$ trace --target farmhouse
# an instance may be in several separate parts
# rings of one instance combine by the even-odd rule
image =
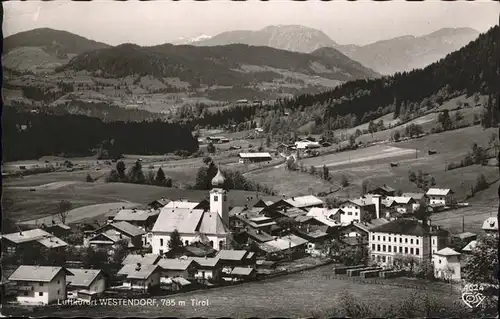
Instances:
[[[206,138],[208,142],[216,143],[217,144],[228,143],[229,141],[229,139],[223,136],[210,136]]]
[[[395,196],[395,194],[396,190],[393,188],[389,186],[384,184],[383,186],[377,187],[370,191],[369,190],[369,194],[371,194],[380,195],[384,197],[391,196]]]
[[[121,209],[114,217],[114,222],[120,222],[122,221],[127,222],[135,226],[140,227],[146,230],[150,229],[154,224],[159,214],[159,210],[149,210],[127,209]]]
[[[415,202],[413,205],[413,209],[414,211],[417,210],[420,205],[421,202],[427,200],[426,195],[425,193],[402,193],[401,197],[411,197]]]
[[[467,244],[462,250],[462,253],[467,254],[473,253],[472,252],[477,245],[477,240],[473,240]]]
[[[77,299],[88,301],[93,299],[97,297],[102,294],[105,290],[106,286],[106,282],[105,277],[102,270],[96,269],[88,269],[68,268],[68,271],[72,274],[67,276],[66,280],[68,284],[67,286],[68,292],[68,298],[72,298]]]
[[[187,258],[181,259],[180,258],[174,259],[168,259],[162,258],[158,263],[158,265],[161,269],[161,279],[165,278],[167,279],[173,277],[181,277],[187,279],[194,278],[194,274],[196,273],[196,269],[197,265],[192,259],[185,259]]]
[[[369,246],[371,250],[371,259],[381,264],[387,266],[392,265],[394,255],[398,254],[402,254],[414,257],[421,260],[426,259],[430,260],[435,253],[448,245],[449,233],[439,228],[426,225],[421,221],[414,219],[399,219],[371,229],[369,235]]]
[[[218,258],[204,258],[192,257],[191,260],[193,260],[197,265],[196,273],[194,274],[194,278],[199,281],[204,283],[209,282],[216,282],[221,280],[222,270],[222,264]]]
[[[257,273],[255,268],[239,267],[234,267],[231,272],[227,275],[225,277],[226,280],[235,281],[241,281],[254,280],[256,277]]]
[[[305,195],[307,196],[293,197],[279,200],[268,207],[271,210],[280,210],[286,208],[296,208],[300,209],[304,211],[308,211],[308,209],[315,207],[323,207],[324,203],[323,201],[315,196],[311,195]]]
[[[295,142],[295,145],[296,149],[313,149],[320,148],[321,146],[318,142],[306,140],[303,140]]]
[[[199,241],[195,241],[186,246],[183,246],[184,254],[185,256],[192,257],[212,257],[216,255],[217,251],[212,247],[208,244],[205,244]]]
[[[71,227],[62,223],[57,223],[53,220],[51,225],[46,225],[42,224],[42,229],[57,237],[62,237],[68,235],[71,231]]]
[[[223,268],[223,273],[230,273],[230,270],[237,266],[242,267],[248,267],[255,268],[256,257],[254,253],[244,250],[221,250],[215,258],[219,259]]]
[[[379,195],[373,195],[374,200],[371,198],[367,198],[351,199],[344,202],[340,204],[340,221],[342,225],[346,225],[354,222],[358,222],[368,220],[375,218],[379,218],[379,206],[380,200]]]
[[[212,181],[213,188],[210,192],[210,201],[209,210],[184,208],[170,208],[168,205],[163,208],[152,230],[152,251],[156,254],[162,254],[168,251],[168,242],[172,233],[175,229],[180,233],[181,239],[187,246],[194,241],[201,240],[210,243],[210,246],[221,250],[226,244],[226,239],[228,234],[229,216],[228,211],[227,192],[222,187],[224,183],[224,178],[219,170],[217,174]]]
[[[155,254],[130,254],[126,256],[126,257],[122,262],[121,264],[124,265],[129,264],[133,264],[135,265],[139,263],[143,265],[152,265],[157,264],[161,257],[159,255]]]
[[[254,229],[250,227],[246,227],[245,229],[238,233],[233,234],[233,239],[237,242],[244,245],[246,244],[250,244],[251,242],[262,243],[269,241],[274,239],[274,237],[270,235],[270,234],[259,229]]]
[[[66,299],[66,276],[72,274],[68,270],[62,267],[20,265],[9,278],[9,281],[16,283],[17,295],[17,300],[19,303],[42,304],[47,304]]]
[[[433,259],[434,269],[434,276],[437,278],[456,281],[461,281],[461,273],[460,256],[461,254],[450,248],[446,247],[434,253]]]
[[[290,152],[296,148],[294,144],[291,145],[282,143],[281,144],[277,146],[276,150],[278,150],[276,151],[282,154],[289,155],[290,155]]]
[[[493,234],[498,233],[498,218],[496,217],[490,217],[484,221],[482,227],[483,231],[484,231],[487,233],[491,233]]]
[[[368,245],[369,241],[368,237],[370,230],[374,228],[385,224],[390,221],[384,218],[380,218],[378,219],[373,219],[369,222],[364,222],[352,223],[346,226],[342,227],[339,232],[340,236],[340,240],[346,244],[355,246],[361,244]]]
[[[160,280],[161,268],[157,265],[126,264],[118,271],[117,275],[123,277],[123,287],[135,290],[149,291],[153,289],[158,288],[160,284]]]
[[[162,197],[161,199],[155,200],[148,204],[148,206],[154,210],[156,210],[160,209],[165,206],[171,201]]]
[[[95,231],[97,234],[90,238],[84,240],[84,245],[88,246],[88,245],[96,247],[109,247],[115,245],[118,241],[123,240],[127,240],[129,248],[141,248],[143,244],[143,240],[142,237],[145,233],[145,231],[129,223],[124,221],[114,222],[106,225]]]
[[[342,213],[341,209],[337,208],[332,209],[313,207],[309,211],[305,216],[313,217],[322,224],[327,226],[331,229],[339,227],[341,225],[340,221],[340,217]]]
[[[298,258],[303,257],[306,251],[308,241],[293,234],[291,234],[281,237],[277,237],[273,240],[259,245],[259,248],[267,254],[267,259],[279,259],[288,257],[291,258]]]
[[[431,188],[427,191],[426,195],[428,199],[431,206],[449,206],[455,204],[456,202],[454,198],[454,192],[450,189]]]
[[[415,203],[414,199],[410,197],[396,196],[388,196],[386,199],[389,201],[393,201],[393,205],[392,206],[397,212],[402,214],[411,213],[413,212],[413,208]]]
[[[271,155],[267,152],[261,152],[257,153],[239,153],[240,163],[257,162],[271,161],[272,159]]]
[[[45,231],[41,229],[31,229],[33,230],[21,231],[16,233],[6,234],[2,235],[2,244],[4,248],[5,253],[10,254],[17,252],[21,252],[27,250],[32,249],[34,245],[40,245],[48,249],[61,249],[67,246],[68,244],[62,240]]]

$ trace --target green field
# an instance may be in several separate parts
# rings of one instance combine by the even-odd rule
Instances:
[[[221,317],[242,318],[257,317],[261,318],[280,317],[294,318],[305,317],[327,317],[335,316],[341,308],[339,298],[343,292],[348,292],[361,301],[378,304],[385,307],[394,304],[395,300],[407,298],[415,294],[419,295],[428,294],[446,303],[459,302],[460,294],[450,292],[449,285],[438,283],[413,283],[418,286],[425,287],[427,291],[406,288],[365,283],[336,279],[330,277],[332,266],[324,266],[317,269],[255,283],[248,283],[231,287],[225,287],[156,298],[159,306],[130,306],[124,307],[100,306],[89,308],[69,307],[65,309],[47,308],[36,312],[40,316],[71,317],[92,314],[93,317],[129,317],[133,316],[142,317],[176,317],[180,318],[199,317],[212,318]],[[208,300],[208,306],[192,306],[191,300]],[[408,283],[408,279],[398,278],[386,280],[389,282]],[[162,305],[166,300],[175,301],[175,306]],[[9,315],[9,309],[4,307],[4,313]],[[185,301],[185,305],[180,304]]]

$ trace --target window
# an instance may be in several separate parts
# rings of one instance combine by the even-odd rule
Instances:
[[[352,212],[348,212],[349,217],[351,214],[352,216]]]
[[[399,242],[402,243],[402,238],[399,238]]]
[[[405,238],[405,242],[407,245],[408,241],[408,238]]]
[[[372,250],[375,250],[375,244],[372,244]]]
[[[413,239],[410,239],[410,243],[413,244]]]
[[[357,216],[359,214],[356,212],[354,212],[354,215]]]
[[[419,250],[419,248],[416,248],[415,250],[415,254],[418,255],[420,255]]]
[[[218,200],[218,196],[214,196],[213,199],[214,197],[214,202],[217,202]]]
[[[386,256],[382,256],[382,261],[385,262],[386,262]]]
[[[385,252],[386,250],[386,245],[382,245],[382,251]]]
[[[186,246],[190,245],[189,244],[189,240],[186,240],[185,243]]]
[[[375,235],[372,235],[372,240],[375,240]]]
[[[380,262],[381,258],[380,256],[377,256],[377,262]]]
[[[39,296],[43,296],[44,293],[43,292],[39,292]]]
[[[416,244],[419,245],[419,239],[416,239]]]
[[[377,251],[380,251],[380,244],[378,244],[377,247]]]
[[[413,254],[413,248],[410,248],[410,254],[414,255]]]
[[[438,263],[441,264],[441,260],[439,258]]]
[[[402,247],[399,247],[399,253],[402,253]]]
[[[435,239],[433,237],[432,241],[432,245],[435,245]]]
[[[408,254],[408,247],[405,247],[404,252],[406,254]]]
[[[210,241],[210,246],[213,247],[213,241]]]
[[[40,282],[39,285],[40,287],[44,286],[44,283]]]
[[[60,284],[60,280],[59,281],[58,279],[57,284]]]
[[[390,243],[391,241],[391,237],[389,235],[388,240]]]
[[[28,291],[24,291],[24,296],[28,296]]]
[[[392,248],[389,244],[388,246],[388,252],[391,252],[391,248]]]
[[[225,194],[223,197],[223,201],[226,202],[227,201],[227,197]]]
[[[397,253],[397,246],[394,246],[393,249],[394,253]]]
[[[160,246],[163,246],[164,244],[163,238],[160,238]]]
[[[60,290],[57,290],[57,294],[60,295]]]
[[[380,236],[379,237],[378,235],[377,240],[380,241]]]
[[[385,241],[386,240],[384,235],[383,237],[383,241]]]

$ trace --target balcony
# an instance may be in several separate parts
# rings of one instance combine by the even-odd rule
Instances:
[[[18,288],[17,289],[20,291],[31,291],[35,290],[33,288],[33,286],[25,285],[20,285],[16,287]]]

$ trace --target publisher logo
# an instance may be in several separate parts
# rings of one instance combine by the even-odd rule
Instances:
[[[484,301],[485,297],[481,292],[482,290],[478,285],[474,284],[467,284],[462,290],[462,301],[470,308],[476,308]]]

